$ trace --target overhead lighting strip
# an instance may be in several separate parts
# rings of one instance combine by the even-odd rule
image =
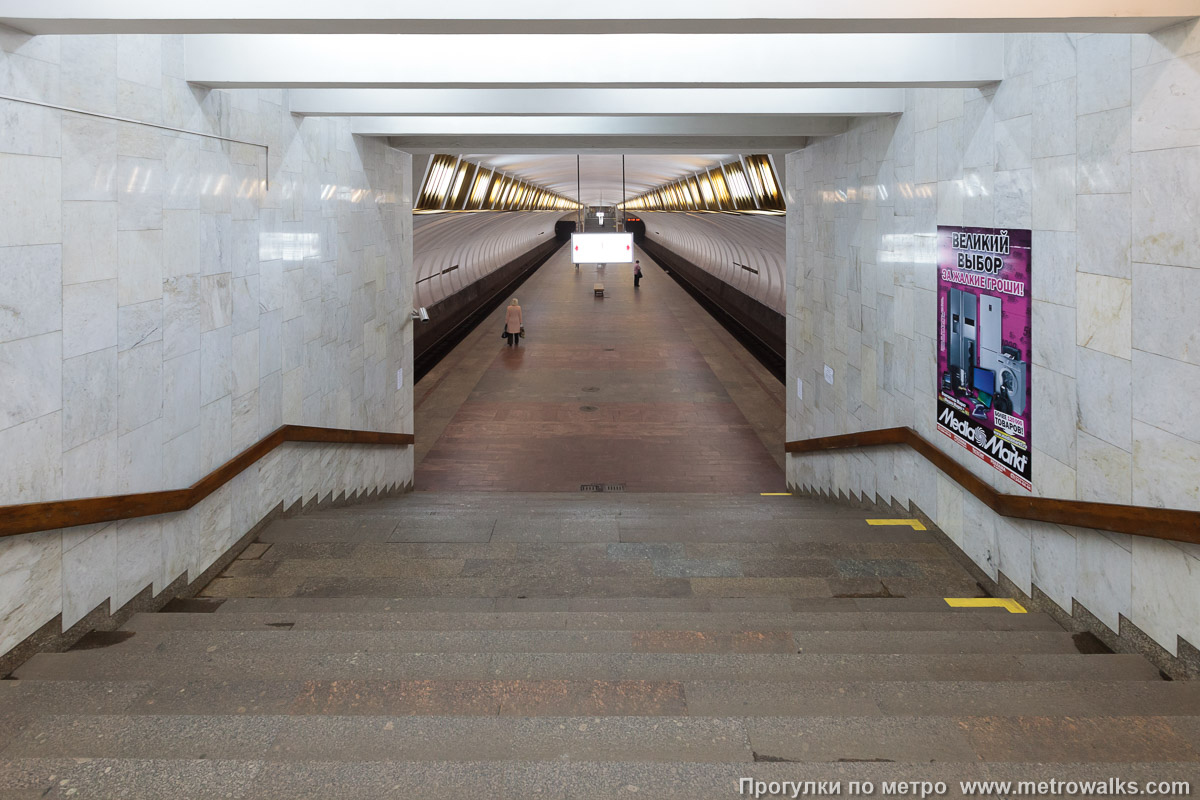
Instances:
[[[652,211],[704,211],[778,214],[785,213],[786,209],[772,161],[768,154],[739,156],[737,160],[722,164],[646,192],[620,205],[623,210]]]
[[[418,193],[414,212],[524,210],[551,211],[576,209],[580,206],[576,201],[495,170],[446,154],[433,155],[424,184]]]

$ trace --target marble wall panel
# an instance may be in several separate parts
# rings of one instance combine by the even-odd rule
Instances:
[[[61,249],[52,245],[22,247],[0,247],[0,286],[4,286],[4,300],[0,304],[0,342],[41,335],[62,329],[62,278]]]
[[[21,191],[9,191],[0,195],[0,247],[63,243],[63,203],[61,197],[61,159],[0,153],[0,185],[21,187]]]
[[[0,465],[0,492],[14,503],[27,503],[58,499],[62,491],[62,472],[61,453],[64,419],[61,413],[51,413],[26,422],[0,430],[0,452],[5,456]]]
[[[805,379],[805,400],[789,396],[787,437],[800,438],[906,424],[940,446],[932,419],[934,388],[932,318],[921,293],[932,289],[924,242],[940,223],[1033,228],[1034,496],[1199,509],[1200,446],[1182,407],[1199,389],[1200,230],[1194,222],[1200,198],[1200,129],[1195,125],[1200,26],[1189,22],[1148,35],[1005,35],[1006,79],[985,91],[908,89],[905,113],[885,123],[872,117],[854,120],[845,134],[820,139],[788,157],[787,284],[789,383]],[[868,459],[850,469],[832,456],[791,457],[789,482],[835,493],[882,487],[900,503],[914,502],[987,571],[998,569],[1027,591],[1036,586],[1069,612],[1077,601],[1115,629],[1123,615],[1173,652],[1176,635],[1191,629],[1190,598],[1200,598],[1200,576],[1178,547],[1135,538],[1131,568],[1129,537],[998,518],[970,501],[921,459],[897,454],[887,467]],[[1021,488],[970,456],[950,449],[949,454],[1000,492],[1021,494]],[[855,189],[881,184],[893,200],[885,207]],[[833,365],[840,379],[830,388],[819,381],[824,364]],[[1152,579],[1153,558],[1164,558],[1165,587]],[[1162,552],[1137,560],[1141,542]],[[873,376],[864,366],[874,352],[878,361]]]
[[[0,652],[5,652],[21,642],[23,638],[59,613],[62,606],[63,582],[60,566],[62,562],[61,535],[60,531],[47,531],[26,536],[0,538]]]
[[[1133,319],[1133,345],[1135,349],[1168,357],[1200,366],[1200,325],[1180,324],[1180,320],[1194,318],[1200,308],[1200,270],[1151,264],[1135,264],[1133,268],[1134,280]]]
[[[182,79],[182,38],[151,36],[26,37],[0,32],[0,91],[195,130],[230,133],[272,146],[271,190],[263,190],[264,150],[140,125],[30,107],[7,113],[0,135],[0,186],[21,188],[0,193],[0,284],[9,289],[0,305],[0,369],[8,390],[0,403],[0,448],[22,454],[0,465],[0,504],[186,486],[286,421],[411,431],[411,389],[381,379],[411,365],[412,243],[410,157],[373,140],[355,140],[344,120],[293,118],[285,91],[193,91]],[[317,496],[328,475],[297,472],[295,455],[263,462],[238,493],[218,492],[205,507],[159,520],[70,533],[69,557],[53,553],[50,583],[18,556],[0,558],[0,613],[6,615],[5,649],[61,611],[68,626],[106,599],[119,606],[152,580],[159,590],[186,570],[194,577],[282,497]],[[378,480],[411,480],[411,455],[363,453],[365,470],[337,458],[323,466],[342,471],[336,483],[347,490],[382,488]]]
[[[62,443],[63,450],[69,450],[118,429],[119,368],[117,348],[113,347],[63,361],[63,398]]]
[[[1193,643],[1200,639],[1200,594],[1194,591],[1196,575],[1200,568],[1200,561],[1172,542],[1134,536],[1132,544],[1132,620],[1140,620],[1141,628],[1172,653],[1176,653],[1179,637]]]

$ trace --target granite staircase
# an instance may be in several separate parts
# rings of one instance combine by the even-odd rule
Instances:
[[[974,578],[930,531],[866,524],[863,512],[799,498],[696,495],[424,494],[278,520],[196,599],[174,602],[162,613],[136,615],[119,631],[91,634],[69,652],[38,654],[0,684],[0,798],[373,798],[734,798],[784,780],[851,793],[851,781],[917,781],[946,782],[946,797],[964,796],[959,780],[1194,780],[1200,773],[1200,685],[1167,681],[1142,657],[1099,652],[1043,614],[948,606],[944,598],[983,596]],[[995,788],[971,796],[1015,797]]]

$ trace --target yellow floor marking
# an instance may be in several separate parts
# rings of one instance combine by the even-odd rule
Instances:
[[[910,526],[915,530],[926,530],[925,526],[917,519],[900,519],[867,519],[866,521],[869,525],[876,526]]]
[[[1025,608],[1015,600],[1010,598],[944,598],[947,604],[952,607],[967,608],[979,608],[994,607],[1005,608],[1011,613],[1019,614],[1027,612]]]
[[[791,496],[791,492],[763,492],[759,494],[762,496]]]

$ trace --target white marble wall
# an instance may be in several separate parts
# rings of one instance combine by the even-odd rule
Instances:
[[[1008,35],[1005,81],[980,89],[910,90],[903,115],[858,120],[847,133],[822,140],[788,157],[789,349],[789,440],[907,424],[942,447],[935,428],[935,302],[934,238],[938,224],[1030,228],[1033,232],[1033,315],[1034,491],[1036,495],[1200,510],[1200,432],[1191,422],[1200,379],[1200,34],[1194,21],[1149,35]],[[1124,616],[1174,654],[1180,637],[1200,646],[1200,548],[1132,536],[1010,520],[996,515],[903,448],[790,458],[790,483],[915,502],[994,577],[1000,571],[1028,593],[1035,584],[1069,612],[1075,599],[1114,630]],[[956,446],[942,448],[1003,493],[1021,493],[1020,487]],[[826,363],[835,369],[832,386],[821,375]],[[796,399],[796,378],[804,381],[804,401]]]
[[[283,423],[411,432],[411,159],[378,141],[353,137],[345,120],[294,118],[283,91],[208,91],[184,82],[182,39],[156,36],[27,37],[0,27],[0,93],[270,145],[266,149],[0,100],[0,433],[0,505],[185,487]],[[408,482],[413,472],[410,449],[290,446],[275,453],[187,514],[0,539],[0,654],[61,612],[66,627],[108,598],[116,609],[151,582],[157,590],[185,572],[194,577],[278,502]]]

